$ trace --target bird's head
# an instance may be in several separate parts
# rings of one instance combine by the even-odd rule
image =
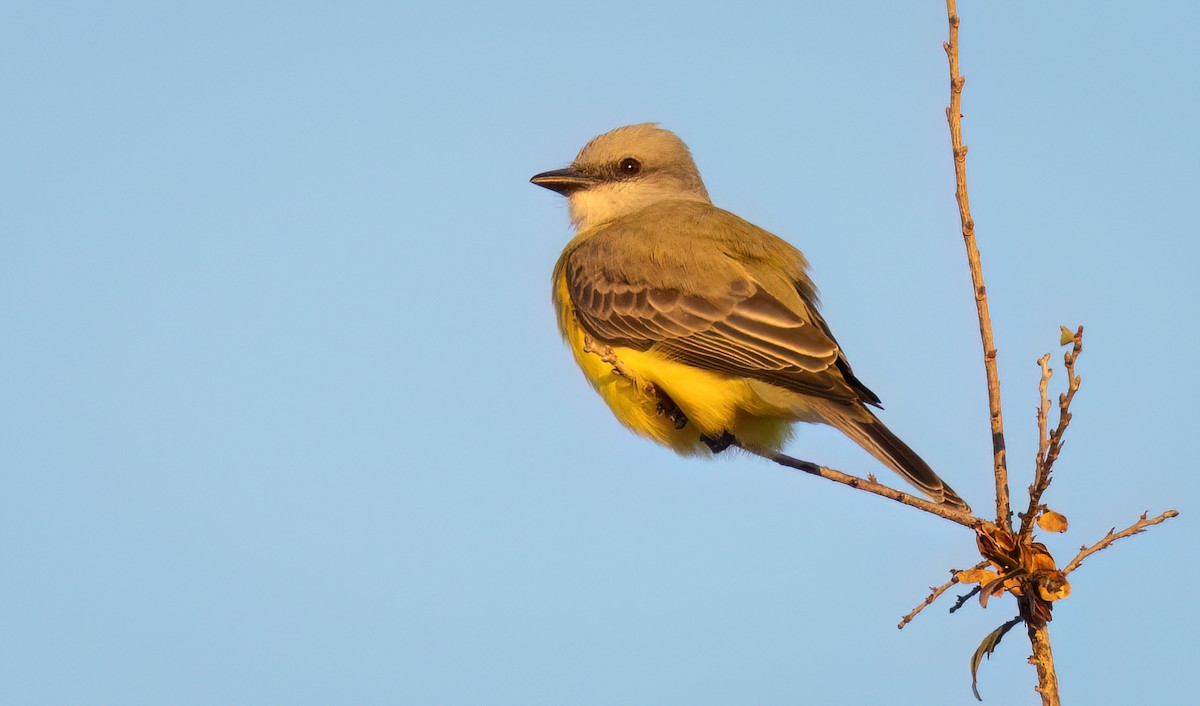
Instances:
[[[650,122],[618,128],[594,138],[581,150],[570,167],[536,174],[530,182],[568,197],[571,221],[580,230],[632,213],[662,201],[683,200],[710,202],[707,192],[687,146],[674,134]]]

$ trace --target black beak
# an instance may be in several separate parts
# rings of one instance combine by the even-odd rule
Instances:
[[[530,179],[531,183],[548,189],[564,196],[568,196],[575,192],[588,187],[594,183],[593,179],[572,168],[567,168],[544,172],[537,174]]]

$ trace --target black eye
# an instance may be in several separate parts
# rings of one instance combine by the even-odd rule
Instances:
[[[624,176],[632,176],[638,174],[641,170],[641,164],[637,159],[630,157],[622,159],[618,166],[620,173]]]

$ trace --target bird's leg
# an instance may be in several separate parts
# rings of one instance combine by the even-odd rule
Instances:
[[[715,438],[705,435],[700,435],[700,440],[708,446],[710,450],[714,455],[722,452],[731,446],[737,445],[737,439],[727,431],[723,431],[720,437]]]
[[[651,383],[648,391],[653,392],[658,398],[656,405],[656,412],[659,417],[665,416],[672,422],[677,430],[681,430],[687,425],[688,421],[687,417],[672,399]]]

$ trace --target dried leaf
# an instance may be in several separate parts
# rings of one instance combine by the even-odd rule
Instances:
[[[1074,341],[1075,333],[1066,327],[1060,326],[1060,345],[1064,346],[1072,344]]]
[[[1034,577],[1039,596],[1045,601],[1050,602],[1058,601],[1069,596],[1071,592],[1071,586],[1062,571],[1053,570],[1040,572]]]
[[[988,583],[982,585],[979,600],[982,609],[986,609],[988,600],[992,596],[998,596],[1004,593],[1006,584],[1014,580],[1003,576],[998,576]]]
[[[1023,605],[1029,614],[1023,617],[1030,625],[1044,625],[1052,620],[1052,603],[1042,600],[1034,595],[1033,597]]]
[[[991,523],[986,523],[977,529],[977,545],[982,556],[994,565],[1004,571],[1009,571],[1016,568],[1020,565],[1016,537],[1009,531]]]
[[[987,569],[968,569],[957,573],[956,576],[959,583],[968,584],[988,582],[998,578],[998,574]]]
[[[971,658],[972,690],[977,700],[982,701],[977,686],[977,670],[984,656],[990,659],[990,655],[1000,643],[1004,635],[1022,619],[1018,616],[1000,626],[985,637]]]
[[[1052,571],[1056,569],[1055,561],[1044,544],[1038,543],[1032,543],[1026,547],[1022,547],[1021,558],[1021,566],[1026,572],[1031,574],[1040,571]]]
[[[1049,532],[1063,533],[1067,531],[1068,527],[1068,522],[1066,517],[1059,513],[1051,510],[1047,510],[1037,519],[1037,525],[1042,529]]]

